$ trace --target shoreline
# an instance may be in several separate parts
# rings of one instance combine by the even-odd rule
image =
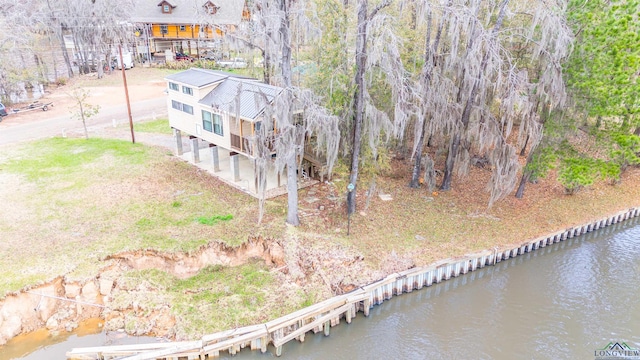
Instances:
[[[367,316],[370,308],[403,293],[431,285],[532,251],[640,216],[640,208],[633,207],[626,210],[622,210],[605,217],[598,217],[583,223],[517,244],[498,247],[456,257],[443,259],[426,266],[420,266],[388,274],[381,279],[358,287],[344,294],[332,297],[260,325],[253,325],[206,335],[199,344],[209,344],[207,350],[214,354],[222,350],[233,354],[246,346],[255,349],[266,349],[263,345],[273,344],[278,349],[284,343],[294,339],[303,340],[307,331],[329,333],[331,327],[339,324],[342,318],[349,324],[357,312],[362,312]],[[20,318],[20,324],[35,326],[31,331],[19,331],[14,336],[27,334],[32,331],[46,329],[53,331],[73,331],[79,322],[92,318],[99,318],[106,322],[110,316],[114,319],[114,312],[105,309],[104,298],[108,297],[114,283],[104,275],[113,270],[112,266],[83,284],[72,282],[66,283],[63,277],[58,277],[52,281],[22,290],[17,294],[9,294],[0,303],[0,313],[14,312],[20,314],[25,312],[11,307],[27,308],[34,315]],[[78,315],[72,319],[58,319],[55,315],[69,310],[70,306],[75,306]],[[163,331],[168,331],[173,322],[169,321],[163,330],[157,326],[144,333],[136,333],[131,335],[158,335]],[[269,248],[268,242],[262,239],[253,242],[255,247],[264,252]],[[0,323],[0,329],[6,330],[6,325],[12,323],[11,319]],[[49,311],[49,319],[42,323],[36,318],[46,316]],[[32,301],[40,297],[33,313]],[[272,264],[282,264],[283,259],[274,259]],[[249,252],[256,251],[245,246],[244,251]],[[270,252],[266,251],[265,258],[271,258]],[[87,301],[95,301],[95,306],[89,305]],[[57,296],[62,289],[64,297]],[[198,345],[190,342],[187,347]],[[159,347],[172,343],[160,343]],[[170,311],[164,316],[171,318]],[[262,329],[271,329],[266,334]],[[166,336],[174,340],[176,336]],[[275,255],[281,250],[274,250]]]
[[[155,344],[151,350],[149,344],[126,346],[79,348],[73,349],[66,354],[70,359],[99,353],[103,355],[125,350],[130,354],[147,353],[144,355],[169,359],[173,356],[219,356],[221,351],[227,351],[233,356],[242,349],[247,348],[265,353],[270,344],[274,347],[276,356],[282,356],[282,346],[292,340],[304,341],[305,334],[311,330],[315,333],[324,332],[324,336],[329,336],[331,327],[338,326],[343,318],[348,324],[361,311],[367,318],[372,307],[399,295],[421,289],[500,262],[603,228],[629,220],[640,216],[640,209],[633,207],[607,216],[524,242],[514,247],[508,246],[486,250],[456,258],[444,259],[426,267],[417,267],[393,274],[389,274],[385,278],[360,287],[345,294],[339,295],[262,324],[233,329],[203,336],[201,340],[188,342]]]

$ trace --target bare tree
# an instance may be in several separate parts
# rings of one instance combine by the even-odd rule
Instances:
[[[42,82],[42,68],[39,63],[40,58],[34,46],[39,40],[38,27],[33,21],[37,14],[27,3],[14,0],[0,0],[0,27],[7,30],[0,33],[0,95],[8,100],[16,96],[20,97],[24,95],[28,87]]]
[[[59,12],[55,11],[54,5],[52,4],[52,0],[47,0],[47,9],[41,13],[45,16],[40,20],[50,29],[50,33],[57,39],[60,47],[60,50],[63,56],[65,65],[66,65],[69,78],[73,77],[73,71],[71,61],[65,44],[64,37],[64,25],[59,17]],[[55,63],[55,57],[54,59],[54,65]]]
[[[4,32],[0,38],[8,35],[14,39],[22,38],[19,48],[14,45],[17,56],[27,59],[20,64],[25,69],[33,65],[44,75],[44,67],[49,61],[57,71],[56,58],[62,57],[69,77],[73,77],[72,61],[78,65],[81,73],[86,73],[95,67],[101,77],[103,60],[109,63],[111,49],[114,44],[126,43],[132,32],[128,24],[132,6],[132,0],[116,0],[112,1],[100,0],[83,1],[67,0],[54,1],[50,0],[0,0],[0,15],[11,23],[12,32]],[[72,59],[68,54],[65,42],[65,35],[70,35],[74,42],[76,58]],[[47,53],[43,53],[36,45],[44,38],[48,38]]]
[[[371,128],[369,132],[371,150],[376,151],[375,143],[383,126],[391,128],[388,116],[376,108],[370,100],[365,79],[365,74],[377,60],[383,62],[389,59],[383,51],[384,47],[380,47],[374,52],[377,56],[374,60],[368,59],[369,53],[367,49],[369,31],[373,28],[383,30],[379,23],[372,25],[379,11],[390,5],[391,0],[384,0],[369,12],[369,5],[368,0],[359,0],[357,10],[356,57],[355,92],[353,106],[353,139],[351,157],[351,163],[350,184],[354,185],[353,191],[349,191],[347,197],[347,210],[349,215],[356,211],[356,201],[357,183],[359,172],[361,145],[365,118],[370,122]],[[389,67],[388,74],[393,75],[393,71]],[[391,134],[387,130],[387,136]],[[396,43],[389,43],[390,46]]]
[[[267,107],[264,115],[265,123],[254,140],[258,149],[258,158],[255,163],[258,168],[260,192],[264,195],[265,175],[271,163],[271,143],[276,153],[275,169],[281,174],[286,168],[288,201],[287,223],[296,226],[300,224],[298,213],[298,168],[304,156],[305,140],[315,135],[317,149],[326,157],[328,170],[330,172],[336,159],[339,139],[338,118],[330,114],[323,108],[318,105],[319,101],[310,91],[292,86],[292,75],[291,18],[293,13],[304,21],[305,1],[279,0],[274,7],[273,2],[262,0],[254,3],[260,10],[256,15],[260,17],[255,23],[264,38],[265,59],[278,59],[279,76],[270,77],[271,82],[285,89]],[[318,35],[317,28],[307,21],[305,27],[309,36]],[[302,117],[294,116],[297,112],[304,115]],[[270,125],[270,118],[275,121]],[[272,66],[265,62],[265,66]]]
[[[86,123],[88,119],[99,113],[100,105],[93,105],[87,102],[90,95],[89,91],[85,89],[77,89],[72,92],[68,95],[73,99],[75,103],[75,108],[71,111],[73,119],[74,118],[82,121],[83,125],[85,138],[88,139],[88,132]]]
[[[129,20],[133,5],[131,0],[119,0],[115,1],[99,0],[85,1],[64,0],[56,2],[57,13],[64,14],[60,16],[62,25],[69,29],[73,37],[80,73],[89,73],[94,66],[101,77],[103,66],[103,61],[110,65],[111,51],[114,45],[127,43],[132,33]]]
[[[434,184],[433,160],[421,161],[425,140],[434,137],[447,141],[445,166],[441,189],[446,190],[451,188],[454,171],[463,176],[467,174],[473,156],[481,156],[491,165],[492,175],[487,187],[490,194],[490,204],[512,191],[517,183],[517,176],[521,168],[517,157],[526,142],[531,150],[540,142],[542,131],[538,103],[557,105],[563,103],[565,95],[560,62],[570,49],[572,38],[571,33],[564,22],[565,3],[561,0],[550,2],[537,0],[534,4],[508,1],[451,0],[444,4],[427,1],[421,3],[419,14],[426,22],[424,65],[417,81],[408,83],[414,90],[417,119],[414,138],[414,159],[411,186],[418,187],[423,163],[428,165],[425,171],[425,181]],[[536,76],[538,66],[543,69],[540,77]],[[511,136],[517,126],[517,136]]]
[[[435,176],[433,160],[427,156],[425,171],[423,178],[422,167],[423,161],[422,156],[424,148],[425,137],[431,137],[439,124],[432,119],[443,116],[440,112],[445,108],[447,96],[441,96],[446,86],[446,78],[436,71],[436,60],[442,57],[440,50],[440,42],[445,22],[448,18],[448,14],[452,1],[449,1],[447,6],[442,9],[434,21],[434,13],[439,10],[428,3],[423,4],[425,8],[421,13],[427,24],[425,39],[424,63],[415,88],[415,104],[417,108],[417,118],[415,130],[413,154],[414,162],[410,187],[415,188],[419,187],[421,176],[431,191],[435,184]],[[437,21],[435,37],[432,41],[432,30],[434,22]]]

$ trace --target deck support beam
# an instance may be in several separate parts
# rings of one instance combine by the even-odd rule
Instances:
[[[231,152],[230,155],[230,161],[231,169],[233,176],[233,181],[236,182],[240,181],[239,166],[239,154],[235,152]]]
[[[219,172],[220,170],[220,165],[218,147],[214,144],[209,144],[209,146],[211,154],[211,159],[214,173],[215,172]]]
[[[198,144],[199,139],[197,137],[191,136],[190,135],[191,147],[191,159],[194,164],[200,162],[199,149],[199,142]]]
[[[181,131],[175,128],[173,128],[173,136],[175,143],[175,148],[177,156],[179,156],[183,155],[183,147],[182,142]]]

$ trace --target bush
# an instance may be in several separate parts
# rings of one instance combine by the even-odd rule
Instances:
[[[215,61],[204,60],[185,61],[185,60],[181,61],[177,61],[167,62],[162,65],[163,68],[174,70],[186,70],[192,68],[213,69],[217,69]]]
[[[617,133],[611,136],[614,143],[613,148],[610,155],[614,162],[616,162],[622,170],[631,165],[636,165],[640,164],[640,137],[636,135],[624,133]]]
[[[574,194],[584,187],[592,185],[595,180],[594,174],[589,164],[590,159],[570,158],[568,159],[564,159],[560,168],[558,181],[564,186],[566,194]]]
[[[529,171],[531,175],[530,176],[529,181],[533,182],[540,178],[544,178],[549,171],[555,167],[558,159],[558,155],[553,147],[549,146],[541,146],[535,150],[530,160],[525,167],[525,171]]]
[[[558,181],[565,187],[566,194],[574,194],[583,188],[592,185],[598,179],[606,180],[612,183],[619,181],[621,170],[619,165],[614,162],[609,162],[597,159],[573,157],[574,158],[567,158],[563,160],[560,168]]]
[[[67,78],[61,77],[62,78],[57,78],[54,83],[58,86],[63,86],[67,84],[68,80]]]

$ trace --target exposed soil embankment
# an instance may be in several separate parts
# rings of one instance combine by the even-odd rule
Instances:
[[[142,299],[116,304],[112,303],[114,293],[138,290],[121,287],[121,276],[131,270],[158,269],[180,278],[188,278],[203,268],[212,265],[235,266],[242,264],[253,258],[263,259],[267,265],[274,267],[282,267],[285,263],[283,247],[276,241],[259,237],[250,239],[239,247],[231,247],[218,243],[212,243],[191,254],[170,254],[149,250],[145,250],[115,254],[104,260],[105,266],[102,271],[93,278],[82,283],[68,280],[64,277],[57,278],[46,284],[25,289],[19,293],[6,296],[0,303],[0,346],[19,334],[33,331],[44,327],[54,331],[70,331],[77,327],[78,322],[89,318],[102,317],[107,320],[106,328],[116,329],[125,328],[126,322],[138,324],[133,328],[126,328],[128,332],[138,335],[147,334],[170,336],[175,322],[170,310],[170,305],[159,303],[156,309],[141,308]]]
[[[262,258],[269,265],[284,266],[284,250],[278,242],[257,237],[251,239],[237,247],[230,247],[221,243],[212,243],[198,250],[195,254],[173,253],[169,254],[151,250],[121,253],[110,256],[107,260],[118,260],[125,266],[138,270],[157,269],[170,273],[179,278],[187,278],[194,275],[204,267],[213,265],[236,266],[246,263],[249,258]]]
[[[103,308],[104,294],[108,294],[106,282],[96,279],[82,284],[75,282],[67,282],[61,277],[43,285],[37,286],[23,291],[17,294],[10,295],[0,302],[0,345],[4,344],[10,339],[22,333],[30,332],[45,327],[50,330],[63,330],[70,331],[76,328],[79,321],[85,319],[99,316]]]

